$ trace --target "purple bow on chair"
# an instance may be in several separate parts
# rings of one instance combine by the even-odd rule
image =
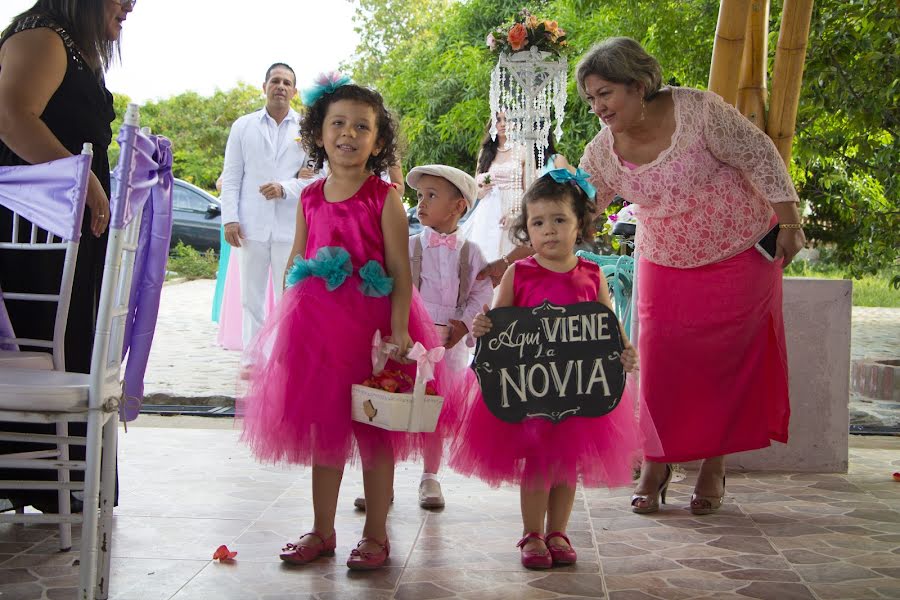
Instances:
[[[122,151],[115,173],[120,184],[111,203],[112,225],[119,227],[126,225],[141,211],[142,217],[135,260],[123,348],[123,357],[128,354],[124,378],[124,398],[120,417],[127,422],[137,418],[143,397],[144,378],[158,315],[161,290],[164,280],[172,227],[172,194],[173,186],[171,142],[166,137],[142,134],[136,127],[123,125],[118,138]]]
[[[92,156],[88,155],[77,155],[71,157],[34,165],[0,167],[0,205],[4,206],[41,228],[65,240],[76,241],[80,239],[85,200],[77,191],[85,189],[90,172]],[[14,338],[14,332],[2,299],[2,290],[0,290],[0,338]],[[15,344],[0,342],[0,350],[19,350]]]
[[[78,197],[79,182],[84,185],[90,175],[91,155],[77,155],[71,157],[34,165],[0,167],[0,205],[5,206],[29,221],[65,240],[79,241],[84,210],[84,199]]]

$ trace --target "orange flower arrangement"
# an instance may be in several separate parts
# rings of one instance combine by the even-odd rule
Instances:
[[[535,47],[539,50],[558,55],[566,50],[568,43],[565,38],[566,33],[555,20],[541,19],[523,8],[513,20],[492,31],[487,35],[486,42],[491,51],[502,53],[517,52]]]
[[[528,34],[525,26],[521,23],[516,23],[510,30],[507,36],[510,46],[515,52],[523,49],[527,43]]]

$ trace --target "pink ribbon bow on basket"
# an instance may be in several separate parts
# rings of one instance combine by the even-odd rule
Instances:
[[[380,332],[380,330],[376,330],[372,338],[371,351],[371,356],[373,368],[373,374],[377,374],[383,371],[387,361],[392,353],[398,349],[397,345],[388,342],[384,342]]]
[[[426,383],[434,379],[434,372],[436,364],[442,360],[446,349],[440,345],[428,351],[421,343],[416,342],[406,355],[407,359],[414,360],[417,364],[417,371],[414,385],[412,406],[410,411],[408,431],[434,431],[434,424],[427,428],[423,427],[424,413],[424,399],[426,395]]]
[[[407,359],[414,360],[417,364],[417,371],[416,384],[418,385],[420,380],[423,386],[427,382],[433,380],[435,367],[443,358],[445,353],[445,347],[439,346],[427,351],[424,346],[417,341],[407,353]]]

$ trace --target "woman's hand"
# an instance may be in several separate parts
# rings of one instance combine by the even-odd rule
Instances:
[[[476,315],[473,321],[473,336],[477,338],[483,336],[491,330],[492,326],[492,321],[485,315],[489,310],[489,306],[485,304],[483,307],[482,312]]]
[[[89,211],[91,231],[95,237],[100,237],[107,228],[110,220],[110,211],[109,200],[99,181],[92,171],[90,175],[86,201]]]
[[[477,279],[482,280],[487,278],[491,279],[493,287],[497,287],[502,279],[503,275],[508,267],[508,262],[503,259],[498,259],[488,264],[481,270],[477,276]]]
[[[784,259],[781,265],[782,269],[788,266],[799,251],[805,246],[806,242],[805,234],[802,229],[780,229],[776,239],[776,253],[775,257],[776,261],[780,258]]]
[[[476,195],[478,199],[481,199],[488,195],[493,188],[494,183],[479,183],[477,193]]]
[[[620,358],[626,373],[632,372],[638,369],[638,355],[636,349],[632,346],[630,342],[626,340],[624,343],[624,348]]]
[[[316,173],[315,169],[308,167],[304,166],[299,170],[298,175],[298,179],[310,179],[315,177]]]

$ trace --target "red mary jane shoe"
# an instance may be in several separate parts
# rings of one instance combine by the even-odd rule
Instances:
[[[359,541],[356,549],[352,550],[350,556],[347,561],[347,567],[351,570],[372,570],[380,568],[386,563],[390,553],[390,547],[389,540],[385,539],[383,543],[373,538],[364,538]],[[371,543],[380,546],[381,550],[377,552],[361,551],[360,548],[364,543]]]
[[[336,542],[336,532],[333,532],[331,536],[327,538],[314,531],[305,534],[295,543],[288,543],[282,550],[280,557],[281,560],[294,565],[303,565],[315,560],[321,556],[332,556],[335,554]],[[301,545],[301,541],[308,536],[312,536],[319,539],[319,541],[310,545]]]
[[[547,549],[535,550],[525,550],[524,548],[530,539],[536,539],[545,542],[545,538],[540,534],[536,532],[530,532],[518,541],[517,545],[521,550],[521,561],[523,566],[530,569],[547,569],[552,567],[553,561],[549,552]]]
[[[568,565],[575,564],[577,560],[577,552],[571,547],[571,543],[568,537],[563,532],[554,532],[547,535],[545,539],[554,565]],[[549,542],[554,538],[559,538],[563,540],[568,544],[568,547],[551,543]]]

